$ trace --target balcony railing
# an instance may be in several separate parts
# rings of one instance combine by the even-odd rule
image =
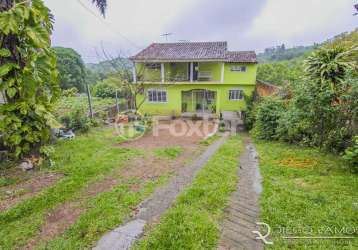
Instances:
[[[224,63],[221,64],[221,74],[219,73],[214,74],[215,69],[208,65],[204,65],[204,63],[196,64],[194,68],[194,62],[184,64],[183,62],[179,67],[174,64],[166,65],[163,63],[160,64],[160,71],[157,66],[157,68],[153,70],[147,68],[145,73],[141,74],[141,76],[137,76],[137,72],[133,71],[133,77],[134,81],[155,82],[163,82],[161,83],[170,82],[213,82],[218,83],[224,81]],[[203,67],[201,70],[201,66]]]

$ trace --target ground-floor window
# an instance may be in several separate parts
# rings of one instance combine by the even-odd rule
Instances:
[[[167,92],[166,90],[162,90],[150,89],[152,90],[148,90],[148,101],[151,102],[167,102]]]
[[[229,90],[229,100],[242,100],[243,98],[243,91],[241,90],[236,89],[234,90]]]

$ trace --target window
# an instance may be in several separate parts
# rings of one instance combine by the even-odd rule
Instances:
[[[148,90],[148,101],[151,102],[167,102],[167,91],[165,90]]]
[[[231,71],[242,72],[246,72],[246,66],[239,66],[235,65],[237,66],[231,66]]]
[[[146,63],[145,66],[146,68],[151,69],[157,70],[161,69],[161,64],[159,63]]]
[[[229,90],[229,100],[239,100],[243,99],[243,91],[241,90]]]

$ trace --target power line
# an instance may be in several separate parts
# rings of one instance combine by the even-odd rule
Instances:
[[[128,38],[120,32],[116,30],[113,29],[110,23],[105,20],[99,16],[92,10],[85,5],[81,0],[77,0],[78,3],[87,11],[92,15],[98,19],[109,29],[113,32],[118,35],[125,40],[131,44],[132,46],[138,48],[136,49],[141,49],[143,48],[139,46],[134,42]]]

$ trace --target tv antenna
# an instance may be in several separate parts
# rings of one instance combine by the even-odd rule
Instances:
[[[161,36],[165,37],[166,41],[168,41],[168,37],[173,34],[171,33],[163,33],[165,34],[161,34]]]

